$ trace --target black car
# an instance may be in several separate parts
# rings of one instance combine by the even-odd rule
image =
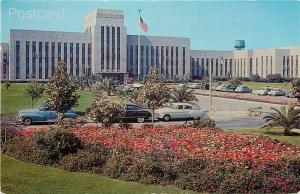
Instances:
[[[140,123],[142,123],[146,120],[150,118],[151,118],[151,113],[149,111],[145,110],[134,104],[126,104],[124,108],[124,112],[123,117],[119,118],[123,121],[126,120],[126,121],[130,120],[134,120]]]

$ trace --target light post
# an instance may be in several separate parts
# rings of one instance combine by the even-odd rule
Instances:
[[[213,77],[212,72],[213,74],[212,69],[212,62],[210,62],[209,69],[209,106],[208,104],[209,117],[213,116],[212,115],[212,82]],[[220,59],[220,65],[224,64],[223,63],[223,57],[219,56],[221,57],[217,57],[216,60]]]

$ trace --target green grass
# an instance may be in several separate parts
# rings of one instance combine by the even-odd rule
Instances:
[[[260,82],[244,81],[243,84],[248,86],[249,87],[254,90],[257,90],[261,88],[261,87],[270,86],[273,88],[278,88],[282,89],[287,90],[291,89],[292,87],[291,83],[270,83]]]
[[[239,129],[225,130],[227,131],[234,132],[232,133],[243,135],[265,135],[271,137],[272,139],[276,139],[282,142],[293,144],[298,146],[299,148],[300,146],[300,134],[294,133],[296,135],[290,136],[285,136],[284,137],[283,132],[281,129],[277,128],[265,129],[256,128],[252,129]]]
[[[112,194],[114,193],[118,194],[120,193],[124,194],[163,193],[193,193],[189,191],[183,191],[173,187],[167,187],[152,185],[144,185],[137,183],[122,181],[101,176],[84,173],[69,172],[62,170],[28,163],[16,160],[12,158],[2,154],[1,163],[2,170],[1,175],[1,191],[8,194],[18,193],[29,194],[41,193],[45,194],[50,193],[62,193],[66,194],[89,193],[108,193]]]
[[[24,92],[27,85],[26,83],[11,83],[11,87],[7,90],[5,88],[2,83],[1,86],[1,114],[6,116],[15,114],[21,109],[27,108],[31,108],[31,103],[29,99],[25,97]],[[84,111],[92,101],[93,100],[93,96],[92,92],[88,91],[79,90],[78,93],[80,96],[79,102],[79,106],[75,109],[79,111]],[[37,105],[41,102],[45,100],[45,95],[35,104]]]

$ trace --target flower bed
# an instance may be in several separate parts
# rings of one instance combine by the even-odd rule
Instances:
[[[225,132],[221,129],[185,127],[180,126],[160,127],[154,128],[147,126],[125,129],[121,127],[109,127],[103,128],[95,126],[78,126],[71,129],[72,134],[81,141],[82,146],[77,146],[77,152],[63,153],[56,153],[58,157],[51,165],[71,171],[89,171],[106,175],[111,177],[151,184],[172,184],[184,189],[188,189],[201,192],[212,192],[235,193],[264,192],[268,193],[275,192],[296,192],[300,190],[300,151],[298,147],[273,140],[268,137],[258,136],[242,136]],[[37,144],[36,136],[40,140],[43,128],[30,128],[18,133],[17,141],[13,139],[4,144],[4,153],[25,160],[40,163],[47,163],[44,151],[38,150],[41,146],[31,146]],[[38,156],[40,160],[35,160],[35,157],[29,157],[37,153],[43,153]],[[26,156],[21,155],[23,149]],[[57,134],[50,133],[54,138]],[[51,150],[46,150],[51,154]]]

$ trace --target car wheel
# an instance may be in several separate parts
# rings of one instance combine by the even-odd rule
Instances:
[[[137,118],[137,122],[139,123],[143,123],[145,120],[145,118],[143,117],[139,118]]]
[[[163,118],[165,122],[166,122],[170,121],[171,117],[170,119],[170,115],[165,115]]]
[[[23,120],[23,124],[28,125],[32,124],[32,119],[30,118],[24,118]]]

